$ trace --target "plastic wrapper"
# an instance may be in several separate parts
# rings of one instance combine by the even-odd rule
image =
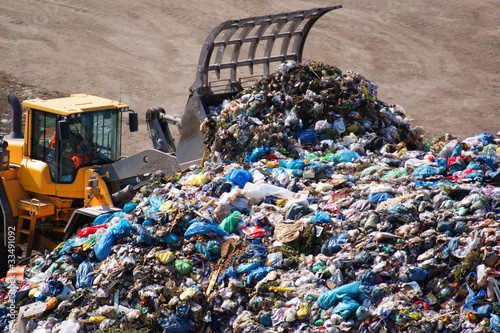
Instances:
[[[249,239],[253,239],[263,237],[265,236],[265,230],[261,227],[257,225],[257,226],[244,227],[242,230],[242,231],[247,238]]]
[[[274,196],[279,198],[288,199],[298,199],[302,198],[307,197],[307,194],[299,193],[295,193],[284,188],[277,186],[269,184],[261,184],[247,183],[243,189],[243,194],[249,199],[257,200],[261,200],[269,196]]]
[[[79,323],[75,322],[72,320],[64,320],[59,326],[59,332],[62,333],[78,333],[80,330],[81,326]]]

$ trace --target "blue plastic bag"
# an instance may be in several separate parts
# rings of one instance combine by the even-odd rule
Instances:
[[[158,318],[158,323],[162,329],[162,333],[178,333],[191,332],[195,327],[193,323],[190,320],[182,318],[176,315],[173,315],[167,318],[163,317]]]
[[[324,223],[332,222],[331,221],[331,217],[329,213],[322,211],[316,211],[315,214],[311,220],[311,222]]]
[[[329,161],[331,162],[340,163],[351,162],[360,158],[359,154],[351,150],[350,150],[344,149],[346,150],[341,150],[331,156],[330,155]]]
[[[482,133],[476,136],[476,137],[479,142],[481,142],[482,145],[485,146],[494,141],[494,137],[492,134],[486,133]]]
[[[101,261],[107,258],[111,253],[111,248],[114,244],[116,237],[113,232],[110,231],[105,234],[99,237],[94,247],[94,251],[98,260]]]
[[[442,252],[443,254],[443,259],[448,259],[450,256],[451,252],[457,249],[458,248],[458,244],[459,238],[457,237],[453,237],[455,238],[452,238],[443,250]]]
[[[263,262],[261,259],[260,261],[256,261],[247,263],[243,263],[238,266],[235,271],[238,274],[249,273],[261,266]]]
[[[487,294],[485,289],[481,289],[477,294],[467,285],[467,290],[468,288],[469,294],[465,299],[465,303],[462,307],[465,309],[469,309],[473,310],[472,306],[476,303]],[[472,272],[468,274],[471,275],[475,276],[475,274],[471,274],[474,273]]]
[[[237,274],[233,266],[229,266],[217,279],[217,284],[221,283],[222,280],[227,277],[230,278],[237,278]]]
[[[104,224],[110,219],[112,218],[112,214],[110,213],[105,213],[100,215],[94,219],[93,226],[96,226]]]
[[[452,231],[454,227],[453,224],[453,222],[449,221],[438,221],[437,227],[436,230],[440,232]]]
[[[161,237],[157,237],[155,238],[156,242],[166,244],[173,244],[178,242],[179,241],[179,237],[173,233],[170,233],[166,235]]]
[[[250,244],[245,250],[245,257],[249,259],[258,259],[263,260],[267,258],[268,252],[267,248],[261,245],[255,244]]]
[[[212,261],[220,258],[221,253],[221,249],[220,244],[218,241],[214,240],[209,240],[208,242],[204,243],[199,243],[201,242],[196,243],[195,247],[197,251],[205,256],[206,260]]]
[[[142,226],[147,227],[148,227],[152,226],[156,224],[151,218],[145,218],[143,224],[142,222]]]
[[[317,301],[317,305],[321,308],[326,310],[337,305],[338,301],[342,300],[347,297],[353,299],[358,296],[359,290],[361,283],[360,281],[356,281],[325,292],[318,297]]]
[[[159,197],[154,196],[150,196],[148,199],[148,204],[152,207],[158,208],[162,206],[162,205],[165,201],[166,200]]]
[[[337,252],[341,250],[341,246],[346,243],[347,243],[348,239],[348,234],[346,233],[340,233],[338,234],[333,236],[322,246],[321,251],[324,255],[331,256]]]
[[[455,157],[461,155],[462,153],[462,146],[461,144],[457,144],[457,145],[454,149],[452,153],[451,157]]]
[[[490,327],[492,327],[495,332],[500,332],[500,318],[495,314],[491,314],[490,317]]]
[[[418,167],[413,171],[413,175],[417,177],[428,177],[442,174],[446,171],[446,167],[441,166],[439,167],[435,167],[427,165],[422,165]]]
[[[217,226],[204,222],[197,222],[190,224],[190,225],[184,234],[184,239],[188,240],[192,237],[198,235],[208,235],[206,234],[216,235],[220,237],[223,237],[228,236],[228,233],[224,231]]]
[[[410,267],[408,270],[408,276],[411,281],[420,282],[422,282],[426,280],[428,276],[429,272],[430,271],[419,267]]]
[[[392,198],[394,198],[394,194],[386,192],[382,192],[378,193],[371,193],[368,195],[367,200],[373,203],[378,204]]]
[[[311,169],[312,169],[316,175],[326,170],[330,169],[333,174],[333,167],[330,165],[326,163],[324,163],[320,161],[309,161],[305,166],[304,170]]]
[[[288,169],[297,169],[304,170],[305,166],[305,162],[302,160],[298,159],[294,159],[294,160],[285,161],[287,162],[282,166]],[[281,162],[280,165],[281,167]]]
[[[129,213],[133,211],[138,205],[138,203],[134,203],[133,202],[129,203],[126,203],[123,208],[123,211],[127,213]]]
[[[482,170],[482,168],[480,164],[480,163],[474,161],[470,162],[467,166],[466,169],[471,170]]]
[[[7,332],[8,330],[9,324],[11,320],[11,318],[9,314],[9,309],[7,308],[0,308],[0,332]]]
[[[492,304],[487,304],[483,305],[474,307],[474,314],[478,317],[480,318],[489,317],[493,309],[493,308]]]
[[[139,224],[135,223],[130,226],[130,231],[134,234],[138,236],[138,240],[140,243],[144,243],[148,246],[150,246],[154,245],[154,241],[149,231],[141,225]]]
[[[129,221],[125,219],[121,219],[119,223],[112,228],[111,230],[116,237],[116,239],[120,239],[121,238],[130,236],[130,223]]]
[[[88,288],[92,287],[93,278],[94,276],[94,272],[92,267],[90,263],[86,261],[83,261],[79,266],[77,272],[76,288]]]
[[[247,277],[246,284],[249,285],[252,283],[253,279],[257,280],[258,281],[262,280],[266,275],[266,274],[274,269],[273,267],[259,267],[251,272]]]
[[[476,158],[475,161],[478,162],[485,164],[486,166],[492,170],[496,170],[498,164],[494,157],[491,156],[486,154],[482,154],[481,157]]]
[[[269,149],[262,147],[258,147],[254,149],[251,154],[245,153],[245,162],[247,163],[251,163],[256,162],[264,157],[264,156],[269,155]]]
[[[302,177],[303,173],[303,170],[301,169],[294,169],[284,168],[287,174],[292,175],[296,177]]]
[[[51,296],[56,296],[62,293],[64,289],[64,286],[62,282],[57,280],[53,280],[55,279],[48,281],[48,286],[49,292]]]
[[[297,137],[301,144],[314,143],[317,139],[317,135],[315,131],[313,130],[304,130],[300,132],[299,132],[297,136]]]
[[[343,300],[336,305],[332,311],[332,313],[337,314],[341,316],[345,319],[349,317],[352,313],[356,311],[360,305],[358,302],[347,296],[346,295]]]
[[[239,186],[240,188],[244,188],[245,184],[253,181],[253,178],[252,173],[246,170],[242,169],[233,169],[226,175],[225,179],[230,182],[232,182]]]
[[[460,234],[465,233],[468,231],[468,227],[466,223],[462,221],[460,221],[455,224],[454,230],[453,230],[456,235],[462,235]]]
[[[466,175],[465,178],[466,179],[470,179],[482,182],[483,180],[484,182],[485,177],[482,171],[475,171],[477,172],[472,172]]]
[[[88,256],[84,253],[71,253],[71,259],[74,263],[79,264],[81,264],[87,257]]]

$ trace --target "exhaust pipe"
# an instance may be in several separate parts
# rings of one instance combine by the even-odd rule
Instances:
[[[22,130],[22,109],[21,104],[19,100],[11,91],[8,95],[8,101],[11,106],[12,112],[12,129],[11,133],[6,136],[7,139],[20,139],[24,138]]]

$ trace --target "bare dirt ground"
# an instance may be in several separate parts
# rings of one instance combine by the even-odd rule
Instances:
[[[408,0],[340,1],[243,1],[239,0],[207,1],[132,0],[112,1],[91,0],[85,1],[57,0],[5,0],[0,3],[0,95],[0,113],[11,112],[6,100],[6,92],[14,91],[20,99],[66,95],[72,93],[87,93],[124,101],[143,116],[147,108],[162,106],[172,115],[181,116],[187,99],[188,88],[194,80],[199,53],[206,37],[215,26],[226,20],[341,4],[344,8],[327,13],[314,26],[305,45],[304,60],[319,61],[357,72],[379,85],[378,98],[386,103],[402,105],[414,122],[423,126],[429,139],[447,132],[463,138],[483,132],[496,133],[500,128],[500,46],[499,2],[491,0],[412,1]],[[124,154],[131,154],[151,146],[143,123],[138,133],[124,137]]]

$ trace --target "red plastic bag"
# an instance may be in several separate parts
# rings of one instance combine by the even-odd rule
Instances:
[[[83,238],[93,234],[97,232],[98,229],[102,228],[106,228],[106,224],[101,224],[103,225],[87,227],[83,228],[78,231],[78,236]]]
[[[257,225],[255,226],[251,226],[243,228],[243,231],[248,238],[251,239],[262,237],[265,235],[265,230],[261,227]]]

